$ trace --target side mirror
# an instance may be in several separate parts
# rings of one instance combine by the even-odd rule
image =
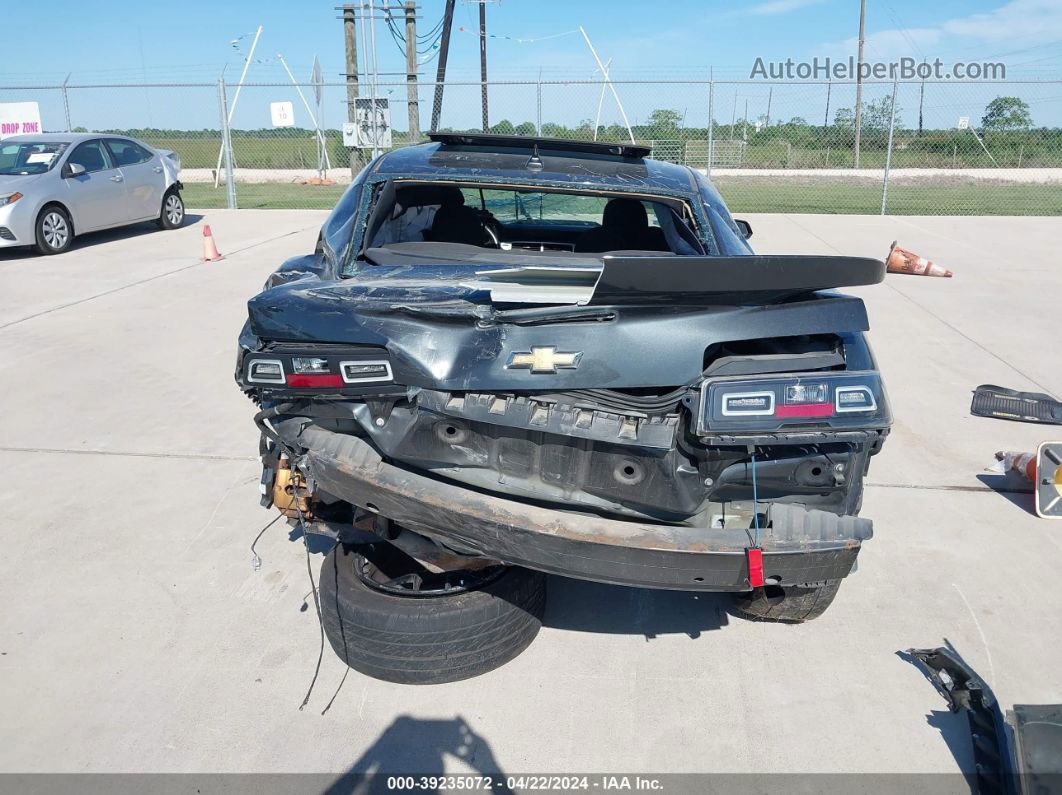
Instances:
[[[735,223],[744,238],[749,240],[753,235],[753,230],[750,223],[747,220],[735,219]]]
[[[80,164],[67,162],[63,167],[62,178],[69,178],[76,177],[86,173],[85,167]]]

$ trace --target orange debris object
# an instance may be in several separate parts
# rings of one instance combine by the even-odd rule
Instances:
[[[927,259],[897,245],[896,241],[892,242],[886,262],[888,273],[896,273],[940,277],[952,277],[953,273]]]
[[[1032,452],[1024,452],[1000,451],[995,454],[996,464],[988,469],[1002,474],[1009,471],[1014,471],[1035,483],[1037,475],[1037,454]]]
[[[218,261],[225,258],[220,253],[215,242],[209,225],[204,225],[203,229],[204,249],[203,260],[209,262]]]

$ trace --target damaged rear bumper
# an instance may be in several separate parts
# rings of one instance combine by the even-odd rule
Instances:
[[[744,530],[707,528],[625,521],[526,503],[441,480],[388,463],[364,439],[306,424],[289,440],[305,451],[297,463],[326,493],[376,513],[463,553],[484,555],[512,564],[566,576],[621,585],[680,590],[749,591],[745,549],[749,542]],[[843,578],[852,570],[862,541],[872,537],[870,520],[776,503],[767,508],[768,525],[760,534],[765,576],[770,584],[791,585]]]

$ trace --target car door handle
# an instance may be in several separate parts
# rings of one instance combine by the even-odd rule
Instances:
[[[152,168],[155,173],[162,173],[163,169],[161,166],[156,166]]]
[[[123,181],[123,177],[118,175],[117,175],[110,177],[110,180],[114,182],[119,183]]]

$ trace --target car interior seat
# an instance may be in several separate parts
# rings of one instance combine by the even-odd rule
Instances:
[[[88,146],[80,148],[69,161],[83,166],[87,172],[97,171],[105,169],[107,165],[100,150],[98,146]]]
[[[484,246],[492,241],[485,229],[482,217],[476,210],[464,204],[464,196],[457,187],[447,189],[440,197],[441,205],[433,218],[432,224],[426,238],[431,241],[457,243],[478,246]]]
[[[647,212],[642,202],[635,199],[614,198],[608,201],[604,208],[601,226],[590,230],[583,234],[576,243],[575,250],[585,252],[600,252],[622,250],[669,250],[662,232],[658,227],[649,227]]]

